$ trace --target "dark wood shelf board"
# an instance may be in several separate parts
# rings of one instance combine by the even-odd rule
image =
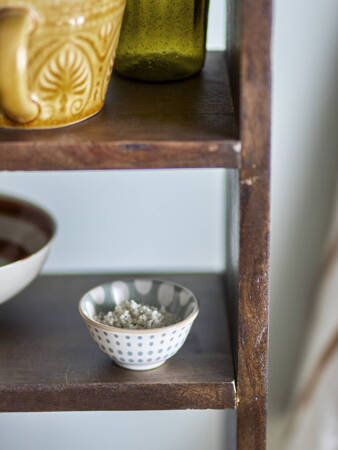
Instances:
[[[217,167],[239,167],[240,156],[238,134],[228,77],[224,52],[208,52],[205,69],[200,74],[189,79],[177,82],[154,84],[131,81],[113,74],[104,108],[98,115],[77,125],[51,130],[0,130],[0,170],[49,170],[162,168]]]
[[[192,289],[200,301],[200,313],[183,347],[178,354],[160,368],[146,372],[134,372],[117,367],[93,342],[77,310],[77,303],[82,294],[95,285],[121,277],[116,275],[93,275],[41,276],[25,291],[0,308],[0,411],[56,411],[79,410],[122,410],[208,408],[214,409],[235,408],[234,376],[225,306],[223,283],[224,276],[215,274],[165,275],[155,277],[176,280]]]

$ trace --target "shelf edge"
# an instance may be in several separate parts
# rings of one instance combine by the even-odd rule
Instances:
[[[28,385],[0,386],[0,412],[46,412],[50,411],[129,410],[215,409],[236,409],[236,398],[233,380],[228,382],[204,383],[150,384],[136,384],[128,383],[124,384],[108,383],[69,385]]]
[[[24,171],[49,170],[88,170],[111,169],[146,169],[169,168],[235,168],[240,166],[240,142],[235,140],[223,141],[148,141],[78,142],[64,143],[60,142],[46,143],[42,141],[27,142],[0,142],[0,171],[9,171],[20,170]]]

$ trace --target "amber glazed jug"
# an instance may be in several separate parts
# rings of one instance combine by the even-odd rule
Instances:
[[[0,0],[0,126],[5,127],[34,128],[53,128],[81,121],[97,113],[103,105],[114,61],[126,0]]]
[[[190,76],[202,69],[205,58],[205,47],[207,26],[208,0],[128,0],[116,57],[115,70],[119,73],[130,78],[152,81],[162,81],[182,79]]]

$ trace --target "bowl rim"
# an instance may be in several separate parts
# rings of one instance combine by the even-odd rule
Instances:
[[[15,260],[10,263],[1,265],[0,268],[0,272],[19,263],[21,263],[33,257],[44,250],[51,245],[56,235],[58,226],[56,220],[52,214],[46,209],[38,204],[35,203],[24,198],[9,194],[0,193],[0,200],[5,200],[25,206],[27,206],[33,209],[39,213],[45,216],[50,223],[51,227],[51,233],[47,240],[45,244],[37,250],[27,256]],[[1,208],[0,213],[1,215]]]
[[[144,278],[140,277],[138,278],[129,278],[119,279],[104,283],[93,287],[85,293],[83,294],[78,303],[78,309],[80,314],[84,321],[90,323],[92,326],[101,328],[101,329],[121,334],[151,334],[168,330],[173,330],[181,327],[191,322],[196,318],[199,313],[199,304],[197,299],[193,292],[188,288],[178,283],[172,281],[155,278]],[[82,303],[85,297],[93,290],[99,287],[102,287],[117,281],[128,282],[133,282],[136,280],[158,282],[167,284],[179,287],[189,292],[195,301],[196,307],[189,315],[189,316],[182,320],[173,324],[163,327],[156,328],[140,329],[134,329],[114,327],[91,319],[85,315],[85,314],[82,310]]]

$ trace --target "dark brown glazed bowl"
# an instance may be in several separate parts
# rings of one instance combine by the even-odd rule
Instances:
[[[11,298],[27,286],[37,275],[40,271],[48,255],[56,230],[56,224],[51,215],[41,208],[29,202],[15,197],[0,195],[0,304]]]

